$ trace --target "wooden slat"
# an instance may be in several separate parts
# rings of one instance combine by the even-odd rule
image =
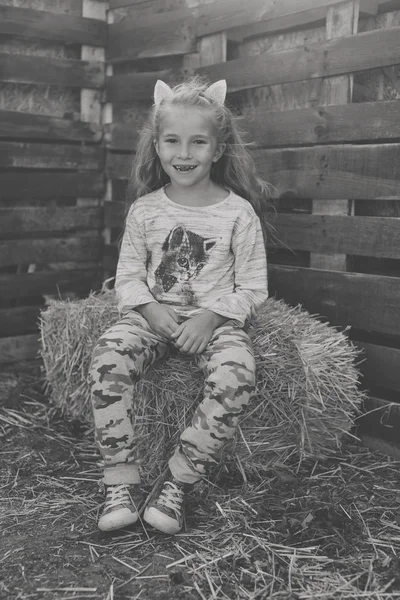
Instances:
[[[356,142],[396,139],[400,138],[400,104],[397,100],[387,101],[324,106],[286,111],[275,111],[271,112],[264,106],[255,107],[242,123],[243,128],[249,132],[251,138],[257,145],[265,147],[313,144],[325,144],[341,142]],[[128,139],[128,133],[124,135],[117,127],[113,136],[113,143],[115,148],[126,149],[122,143]]]
[[[31,39],[47,40],[72,44],[89,44],[97,46],[105,46],[107,37],[107,28],[105,23],[99,20],[90,19],[40,10],[35,10],[27,8],[20,8],[9,6],[0,6],[0,34]]]
[[[400,196],[400,144],[316,146],[309,148],[293,148],[270,150],[256,150],[254,155],[260,174],[276,186],[279,192],[285,192],[289,190],[298,197],[327,199],[346,198],[372,199],[386,197]],[[111,168],[121,176],[126,166],[123,160],[115,159]]]
[[[71,237],[31,240],[10,240],[0,242],[0,267],[23,264],[38,263],[53,263],[71,261],[83,261],[98,260],[100,257],[101,244],[99,236],[90,236],[78,238]]]
[[[74,121],[70,119],[64,119],[42,115],[25,113],[16,111],[0,110],[0,137],[28,140],[71,141],[81,141],[93,143],[99,143],[102,138],[102,130],[101,125],[94,123],[85,123],[81,121]]]
[[[168,16],[169,12],[154,16],[152,20],[161,21],[161,27],[158,23],[143,27],[134,20],[126,20],[109,26],[109,39],[107,47],[107,59],[112,63],[129,60],[143,58],[182,55],[194,51],[196,43],[195,23],[193,17],[181,18],[177,21],[176,19],[165,19],[164,14]]]
[[[168,69],[163,71],[144,73],[135,73],[127,75],[117,75],[106,77],[106,85],[107,101],[117,105],[129,104],[137,100],[150,100],[153,96],[155,84],[158,78],[166,82],[170,81],[171,73]]]
[[[2,298],[28,298],[33,296],[52,295],[57,295],[69,292],[85,293],[92,289],[97,289],[99,286],[99,269],[90,269],[58,270],[57,271],[51,270],[39,272],[15,274],[0,275],[0,286]]]
[[[22,335],[34,332],[38,330],[38,320],[40,312],[40,306],[24,306],[20,307],[7,309],[0,309],[0,329],[1,335],[5,337]]]
[[[13,235],[29,232],[57,232],[73,230],[92,229],[99,229],[102,224],[102,208],[98,207],[44,207],[0,208],[0,237],[9,237]]]
[[[293,249],[328,254],[344,253],[344,254],[386,258],[400,259],[400,222],[399,218],[379,217],[344,216],[291,214],[278,214],[272,225],[276,228],[276,235],[282,245]]]
[[[219,0],[215,2],[209,2],[198,6],[160,13],[155,12],[150,16],[147,11],[141,18],[140,12],[110,26],[109,33],[108,59],[112,61],[125,60],[129,58],[151,57],[190,52],[195,38],[230,30],[234,28],[237,36],[237,28],[247,28],[242,36],[257,35],[259,30],[264,33],[262,25],[268,23],[267,32],[290,28],[302,21],[311,22],[315,17],[314,11],[322,8],[325,15],[327,7],[337,4],[337,0],[305,0],[295,3],[291,0],[282,0],[268,3],[263,0]],[[377,3],[373,0],[364,0],[365,14],[377,14]],[[312,13],[304,17],[307,12]]]
[[[343,142],[358,142],[396,140],[400,137],[400,104],[397,100],[389,101],[372,102],[304,108],[287,111],[269,111],[265,104],[252,108],[251,113],[239,118],[241,128],[248,132],[251,141],[258,146],[266,148],[271,147],[304,145],[309,144],[325,144]],[[138,139],[138,130],[126,127],[124,123],[116,122],[105,128],[105,136],[108,148],[116,150],[133,150],[136,146]]]
[[[59,169],[66,170],[76,169],[87,170],[101,170],[104,162],[104,149],[98,146],[49,144],[41,143],[25,143],[0,141],[0,168],[7,168]]]
[[[86,171],[71,173],[62,172],[52,173],[37,171],[38,172],[0,172],[0,197],[30,198],[35,197],[50,198],[62,196],[71,197],[75,197],[80,195],[95,197],[101,195],[104,189],[103,173],[91,171]]]
[[[394,335],[400,335],[400,312],[398,308],[398,300],[400,293],[400,278],[302,268],[294,268],[286,266],[269,265],[269,274],[271,290],[290,304],[302,304],[308,311],[324,316],[332,323],[336,325],[350,325],[356,329],[365,330]]]
[[[354,342],[356,346],[363,350],[365,361],[360,367],[364,377],[364,383],[372,388],[380,387],[392,390],[400,391],[400,371],[399,367],[400,361],[400,350],[392,348],[361,342]]]
[[[337,38],[322,44],[312,44],[302,47],[269,54],[267,61],[263,54],[253,57],[246,57],[197,69],[197,73],[206,75],[213,81],[225,78],[228,84],[228,91],[235,91],[284,83],[338,75],[393,65],[400,63],[400,26],[388,29],[366,32],[344,38]]]
[[[119,154],[111,152],[108,152],[106,158],[106,174],[109,178],[114,179],[128,179],[131,171],[133,156],[132,154]]]
[[[25,335],[21,336],[0,338],[0,364],[5,364],[23,361],[24,360],[31,360],[37,358],[40,346],[39,336],[36,332],[36,334]]]
[[[103,87],[105,82],[104,64],[100,62],[93,62],[68,59],[58,59],[28,55],[6,54],[2,53],[0,56],[0,81],[4,82],[34,84],[82,88],[92,88],[97,89]]]

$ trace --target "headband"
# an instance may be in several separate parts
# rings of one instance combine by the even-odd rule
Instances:
[[[208,87],[204,92],[204,96],[222,105],[224,104],[225,99],[227,91],[227,87],[226,80],[219,80]],[[161,80],[157,80],[154,90],[154,104],[159,105],[164,99],[173,97],[173,91],[166,83]]]

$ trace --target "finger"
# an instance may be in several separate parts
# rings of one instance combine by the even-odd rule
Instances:
[[[167,310],[169,314],[176,324],[177,322],[178,324],[178,316],[174,309],[172,309],[169,307],[167,307]]]
[[[197,350],[196,351],[197,354],[199,354],[203,353],[206,348],[208,344],[208,342],[207,341],[203,341],[199,346]]]

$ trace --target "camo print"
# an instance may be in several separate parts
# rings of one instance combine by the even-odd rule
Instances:
[[[232,438],[254,392],[255,384],[255,363],[250,340],[246,332],[230,321],[216,329],[205,351],[193,358],[203,370],[205,377],[204,397],[194,413],[191,425],[181,433],[179,444],[168,463],[173,476],[181,482],[194,483],[207,473],[210,467],[219,461],[222,448]],[[118,471],[124,478],[122,466],[137,465],[138,459],[135,450],[137,431],[135,424],[135,409],[138,399],[135,394],[136,384],[148,368],[155,362],[168,356],[171,347],[169,343],[154,332],[143,317],[138,313],[131,311],[100,338],[94,350],[90,372],[97,445],[104,460],[105,469]]]

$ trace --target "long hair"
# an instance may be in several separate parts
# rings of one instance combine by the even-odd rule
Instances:
[[[225,151],[219,160],[212,164],[210,176],[212,181],[232,191],[249,201],[260,219],[265,240],[275,229],[268,223],[267,214],[271,206],[270,201],[274,196],[274,187],[257,175],[255,163],[247,148],[250,144],[244,142],[242,133],[238,125],[238,120],[229,108],[207,97],[205,93],[210,84],[203,78],[196,76],[172,88],[173,94],[151,109],[148,119],[141,131],[128,188],[128,196],[135,199],[158,189],[169,182],[169,178],[164,171],[154,146],[154,140],[159,137],[161,119],[170,106],[187,106],[207,109],[210,113],[217,130],[217,141],[226,145]]]

